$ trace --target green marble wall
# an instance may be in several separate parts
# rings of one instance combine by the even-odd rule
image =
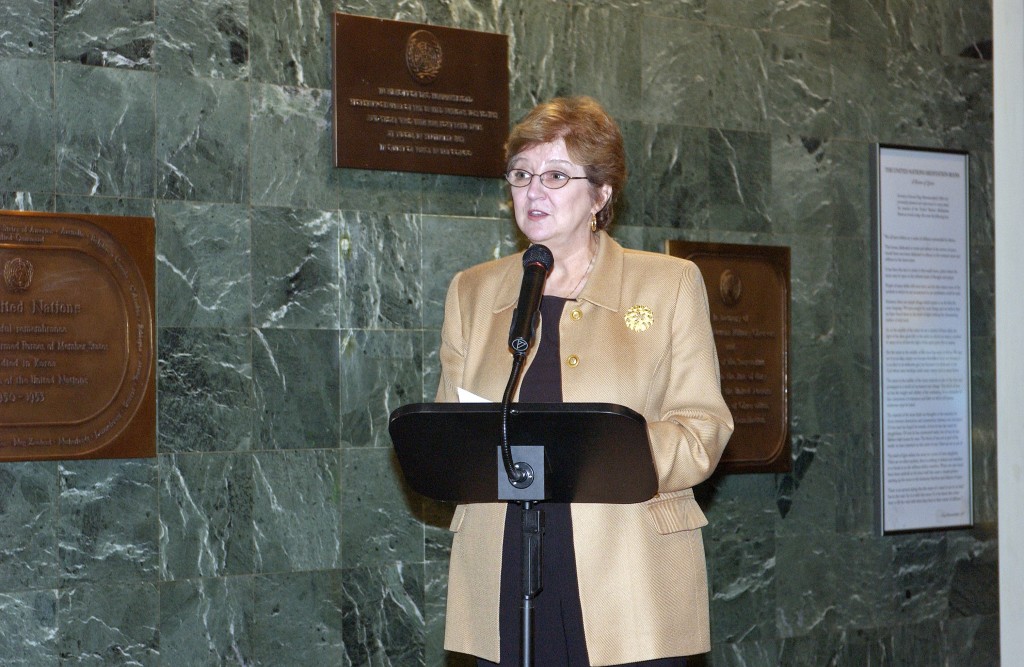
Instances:
[[[436,351],[445,286],[454,269],[513,250],[516,242],[500,181],[331,168],[329,22],[334,10],[504,33],[510,37],[512,118],[552,94],[591,93],[602,100],[625,128],[632,176],[616,235],[626,245],[658,250],[665,238],[786,245],[792,248],[792,474],[719,477],[700,489],[712,524],[707,530],[714,646],[706,665],[987,665],[998,663],[994,398],[991,63],[959,54],[991,34],[989,0],[316,0],[288,3],[271,0],[0,0],[0,208],[155,216],[157,223],[159,370],[158,458],[151,460],[0,464],[0,664],[444,665],[442,640],[449,511],[410,496],[397,479],[385,425],[391,408],[431,398],[438,374]],[[973,396],[976,529],[878,537],[873,522],[877,449],[872,419],[869,150],[874,141],[963,149],[971,152]]]

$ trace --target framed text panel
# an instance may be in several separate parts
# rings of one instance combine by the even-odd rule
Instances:
[[[876,328],[878,393],[880,522],[882,533],[963,527],[973,524],[970,368],[969,232],[968,157],[965,153],[878,144],[874,151],[875,277],[877,289]]]

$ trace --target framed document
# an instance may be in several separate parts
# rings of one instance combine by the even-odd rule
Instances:
[[[881,533],[966,527],[973,524],[970,366],[968,157],[966,153],[912,148],[879,144],[873,148],[876,306],[877,403],[880,449],[879,512]]]

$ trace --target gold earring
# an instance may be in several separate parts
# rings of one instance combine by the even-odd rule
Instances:
[[[590,225],[591,232],[596,232],[597,230],[597,225],[596,214],[592,214]]]

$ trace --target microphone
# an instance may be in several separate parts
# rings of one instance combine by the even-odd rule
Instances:
[[[518,304],[514,312],[509,337],[509,346],[515,356],[524,357],[529,350],[536,327],[544,284],[547,275],[553,267],[554,261],[552,253],[546,246],[536,244],[530,246],[524,254],[523,259],[524,272]]]

